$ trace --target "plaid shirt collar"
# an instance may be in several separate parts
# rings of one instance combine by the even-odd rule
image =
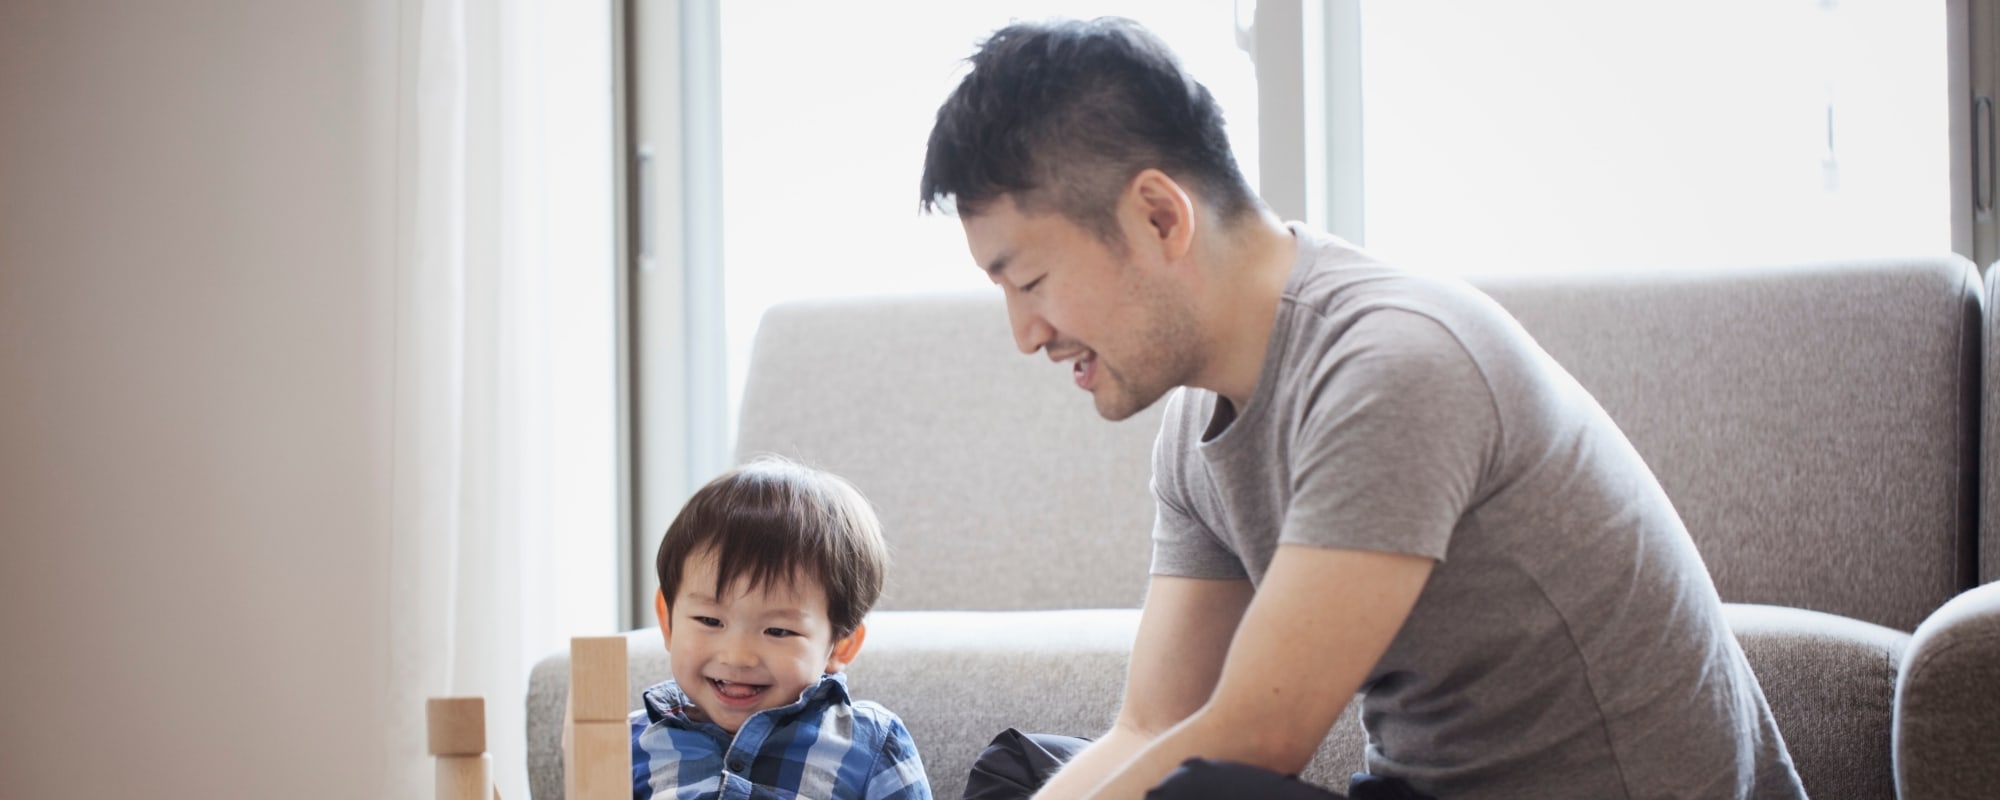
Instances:
[[[725,741],[732,735],[706,718],[676,681],[669,680],[646,691],[642,696],[649,721],[692,730],[712,730],[720,733]],[[782,718],[831,705],[851,703],[844,672],[823,675],[819,681],[803,690],[796,701],[787,705],[763,710],[752,716],[775,715]]]

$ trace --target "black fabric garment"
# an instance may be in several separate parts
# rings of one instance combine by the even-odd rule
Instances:
[[[1273,800],[1340,800],[1341,795],[1298,780],[1296,776],[1280,774],[1270,770],[1234,762],[1198,758],[1185,761],[1157,786],[1146,794],[1147,800],[1222,800],[1226,798],[1255,798]]]
[[[1021,800],[1029,797],[1066,763],[1090,743],[1089,739],[1049,734],[1026,734],[1010,727],[995,737],[974,763],[963,796],[963,800]]]
[[[1349,788],[1349,800],[1436,800],[1430,796],[1416,791],[1406,782],[1400,779],[1377,776],[1365,773],[1356,773],[1351,776]]]
[[[1069,760],[1091,743],[1089,739],[1049,734],[1026,734],[1012,728],[999,733],[974,763],[962,800],[1023,800],[1029,797]],[[1342,800],[1342,795],[1269,770],[1239,763],[1205,759],[1189,759],[1146,795],[1149,800],[1226,800],[1234,798],[1256,798],[1260,800]],[[1398,779],[1358,773],[1351,778],[1347,800],[1435,800]]]

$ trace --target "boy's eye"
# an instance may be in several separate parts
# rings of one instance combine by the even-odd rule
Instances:
[[[715,628],[721,627],[721,621],[716,618],[704,616],[693,616],[692,619],[699,624],[706,627]]]
[[[1031,292],[1041,283],[1046,276],[1038,277],[1021,286],[1020,291],[1025,292]]]
[[[775,628],[766,628],[765,634],[778,638],[783,638],[800,635],[797,632],[785,629]]]

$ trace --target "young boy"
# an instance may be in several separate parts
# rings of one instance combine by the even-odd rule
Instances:
[[[763,458],[723,475],[696,492],[670,526],[658,550],[656,611],[672,664],[673,679],[645,690],[643,711],[633,713],[634,798],[830,798],[928,800],[932,795],[916,747],[898,716],[876,703],[851,700],[842,671],[856,657],[865,636],[863,618],[881,592],[887,557],[878,520],[858,491],[838,477],[781,459]]]

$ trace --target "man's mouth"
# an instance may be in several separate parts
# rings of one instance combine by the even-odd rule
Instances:
[[[1088,352],[1077,359],[1072,363],[1073,378],[1080,389],[1091,390],[1097,370],[1097,358],[1095,352]]]

